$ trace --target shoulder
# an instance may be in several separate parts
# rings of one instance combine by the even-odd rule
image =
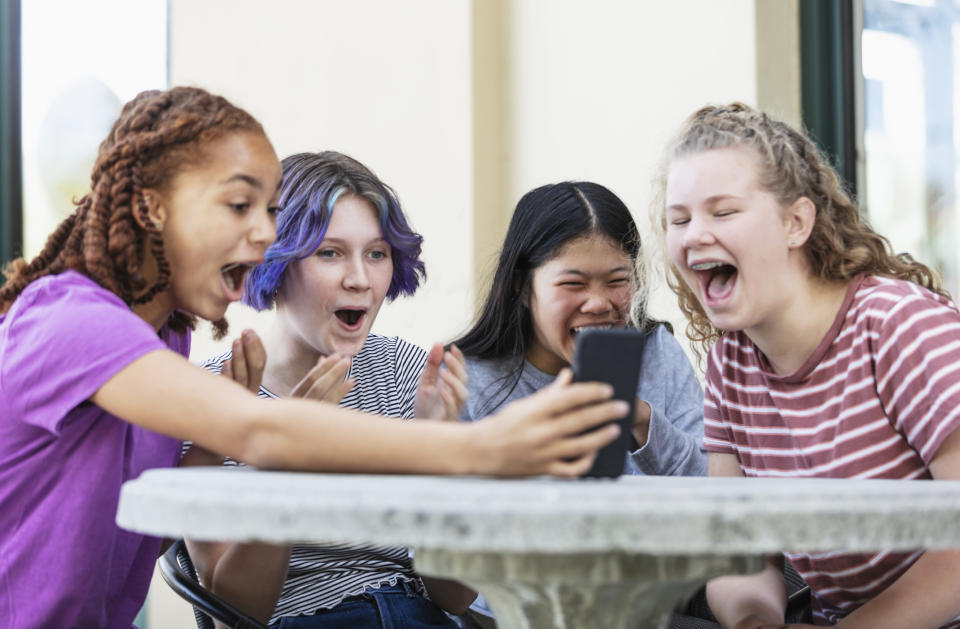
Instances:
[[[893,331],[909,328],[934,326],[947,322],[960,322],[960,312],[952,301],[942,296],[909,281],[879,276],[868,276],[863,279],[856,291],[848,316],[848,323],[863,327]]]
[[[510,371],[510,367],[505,359],[483,359],[470,356],[465,356],[465,364],[471,389],[475,385],[485,385],[491,381],[501,378]]]
[[[59,274],[46,276],[33,281],[24,289],[14,304],[14,308],[21,303],[34,307],[45,306],[70,302],[71,306],[89,303],[116,307],[128,311],[130,310],[120,298],[81,273],[71,270]]]

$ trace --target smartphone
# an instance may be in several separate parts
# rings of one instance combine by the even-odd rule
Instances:
[[[633,428],[637,389],[643,349],[646,335],[634,329],[612,328],[608,329],[589,329],[578,334],[575,343],[574,366],[574,381],[579,382],[595,381],[609,383],[614,389],[613,398],[625,401],[630,405],[628,414],[617,420],[622,430],[616,439],[600,449],[592,467],[583,477],[612,478],[622,475]]]

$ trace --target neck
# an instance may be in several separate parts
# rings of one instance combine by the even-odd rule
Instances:
[[[828,282],[808,276],[789,285],[795,288],[780,309],[780,314],[772,321],[744,330],[765,356],[776,374],[783,376],[795,373],[806,361],[821,343],[833,324],[845,297],[849,282]]]
[[[269,390],[279,395],[287,395],[316,364],[323,354],[304,341],[302,337],[285,322],[282,313],[278,313],[271,326],[262,337],[268,357],[263,376],[263,385]]]

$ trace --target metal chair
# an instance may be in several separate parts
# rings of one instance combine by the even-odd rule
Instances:
[[[193,606],[198,629],[215,629],[212,618],[234,629],[268,629],[265,625],[241,612],[206,589],[201,585],[183,540],[179,538],[158,560],[161,575],[166,583],[182,598]]]

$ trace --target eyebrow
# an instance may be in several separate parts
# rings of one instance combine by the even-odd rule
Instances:
[[[263,183],[258,179],[252,176],[242,173],[236,173],[220,183],[223,184],[227,184],[236,181],[242,181],[257,189],[263,189]]]
[[[718,195],[713,195],[705,199],[704,203],[707,205],[712,205],[724,200],[734,199],[735,200],[743,200],[743,197],[731,194],[716,194]],[[679,210],[688,208],[686,205],[677,203],[679,204],[672,204],[667,206],[666,210],[677,209]]]
[[[585,277],[589,274],[582,271],[575,269],[564,269],[559,272],[558,275],[562,275],[566,274],[575,275]],[[616,267],[607,271],[606,274],[611,274],[619,272],[629,272],[631,269],[625,266],[619,266],[621,267]]]
[[[333,242],[338,243],[345,242],[345,239],[341,238],[331,237],[324,236],[322,243],[323,242]],[[385,237],[381,236],[381,237],[369,240],[366,244],[370,244],[382,242],[389,244],[389,242]]]

